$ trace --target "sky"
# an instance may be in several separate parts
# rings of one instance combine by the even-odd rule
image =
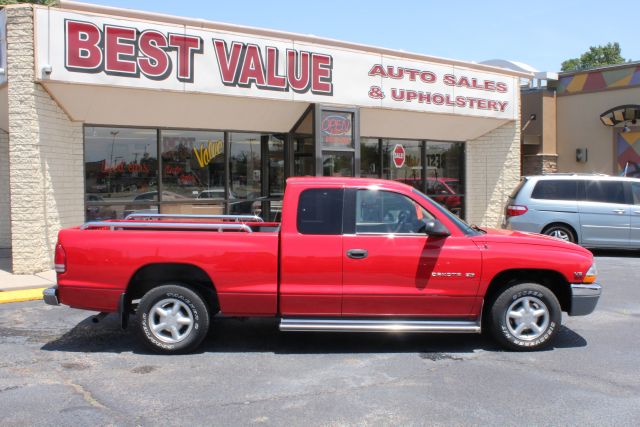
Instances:
[[[538,0],[534,2],[486,0],[481,2],[467,0],[445,1],[431,1],[397,0],[393,1],[329,0],[320,1],[264,0],[223,1],[213,0],[135,0],[90,0],[89,3],[120,7],[257,27],[287,31],[460,60],[478,62],[497,58],[524,62],[541,71],[560,71],[561,62],[570,58],[578,57],[590,47],[616,41],[621,44],[623,58],[640,61],[640,45],[636,31],[638,6],[637,1],[618,0],[614,2],[562,0]]]

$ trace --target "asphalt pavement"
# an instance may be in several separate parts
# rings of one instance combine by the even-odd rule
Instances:
[[[640,421],[640,288],[640,253],[598,253],[597,260],[604,292],[596,312],[588,317],[563,317],[564,325],[552,349],[534,353],[511,353],[497,348],[490,339],[475,335],[409,335],[305,333],[280,333],[274,320],[218,320],[200,352],[182,356],[162,356],[148,353],[131,330],[121,332],[114,315],[94,324],[91,312],[46,306],[41,300],[0,305],[0,426],[29,425],[214,425],[233,426],[262,425],[310,426],[429,425],[638,425]]]

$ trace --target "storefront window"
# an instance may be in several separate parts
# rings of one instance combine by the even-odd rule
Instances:
[[[245,214],[253,213],[254,206],[254,202],[262,196],[261,151],[261,139],[263,135],[257,133],[229,133],[230,149],[230,174],[229,193],[230,213]],[[263,136],[269,138],[268,134]]]
[[[398,181],[422,190],[423,186],[422,177],[422,141],[410,140],[405,140],[383,139],[382,145],[383,159],[383,178]]]
[[[361,177],[370,178],[379,178],[381,173],[380,168],[380,154],[379,139],[369,138],[361,138],[360,146],[361,150],[360,175]]]
[[[354,162],[354,157],[353,152],[323,152],[322,156],[323,166],[323,176],[332,176],[351,177],[353,176]]]
[[[137,205],[141,209],[158,210],[154,203],[158,201],[158,176],[157,133],[155,129],[122,128],[108,127],[84,127],[85,145],[85,168],[86,220],[99,220],[113,218],[121,218],[136,209],[132,207]]]
[[[464,201],[464,160],[465,156],[464,147],[464,143],[456,142],[445,142],[427,141],[426,146],[426,179],[427,183],[426,194],[458,216],[463,217]]]
[[[352,126],[354,113],[324,110],[321,113],[320,133],[321,131],[321,143],[324,148],[334,147],[339,148],[354,148],[353,128]]]

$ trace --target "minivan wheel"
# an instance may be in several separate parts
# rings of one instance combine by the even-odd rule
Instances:
[[[549,227],[544,230],[543,234],[550,236],[555,237],[561,240],[567,241],[575,244],[577,240],[573,231],[568,227],[564,225],[557,224]]]

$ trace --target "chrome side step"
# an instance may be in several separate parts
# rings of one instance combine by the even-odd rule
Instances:
[[[279,329],[283,331],[322,332],[409,332],[432,333],[480,333],[481,329],[480,324],[474,321],[430,320],[362,320],[354,319],[286,318],[282,318],[280,322]]]

